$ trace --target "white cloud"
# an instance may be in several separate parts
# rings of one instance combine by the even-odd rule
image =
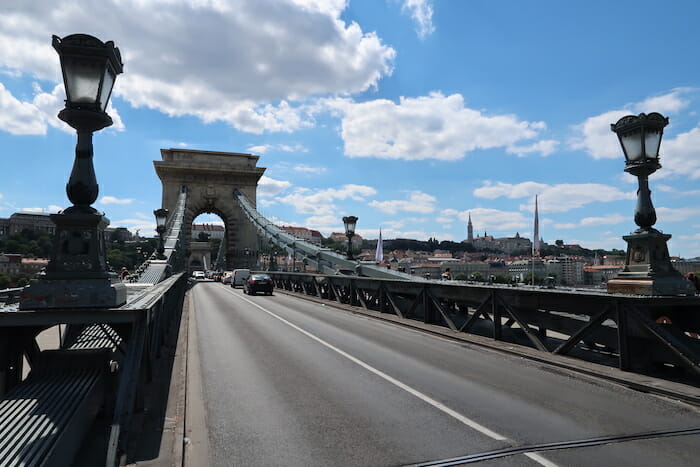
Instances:
[[[27,102],[23,102],[17,99],[0,82],[0,129],[9,133],[17,135],[41,135],[46,134],[46,125],[44,116],[38,108],[34,104]]]
[[[510,115],[488,116],[479,111],[465,107],[463,98],[459,93],[445,96],[437,91],[427,96],[413,98],[401,97],[399,104],[383,99],[357,103],[349,99],[335,99],[324,102],[329,108],[339,113],[342,119],[341,134],[344,141],[345,154],[351,157],[375,157],[387,159],[422,160],[426,159],[455,160],[463,158],[466,153],[478,149],[503,148],[513,153],[524,153],[524,150],[544,153],[553,150],[553,142],[534,143],[531,147],[522,146],[519,152],[517,143],[535,138],[547,127],[543,122],[530,122],[518,120],[516,116]]]
[[[369,206],[373,207],[383,212],[390,214],[394,214],[400,211],[421,213],[425,214],[430,213],[435,211],[435,205],[436,199],[434,196],[418,191],[413,191],[408,193],[408,199],[404,200],[396,200],[378,201],[374,200],[369,203]]]
[[[509,153],[518,155],[519,157],[523,157],[530,153],[538,153],[542,156],[547,156],[552,154],[556,149],[559,144],[559,142],[555,140],[541,140],[529,145],[522,146],[514,145],[509,146],[505,151]]]
[[[668,185],[660,184],[656,184],[655,189],[661,192],[668,193],[672,194],[678,197],[683,197],[700,195],[700,190],[681,190],[677,188]]]
[[[120,205],[132,204],[135,200],[130,198],[122,199],[117,198],[112,196],[103,196],[99,201],[99,203],[104,204],[122,204]]]
[[[247,151],[257,154],[264,154],[268,153],[272,151],[283,152],[308,152],[308,149],[302,145],[298,144],[294,145],[280,144],[272,145],[274,144],[263,144],[261,145],[253,145],[248,147]]]
[[[65,95],[63,84],[56,85],[50,93],[44,92],[35,82],[33,89],[35,94],[31,102],[17,100],[0,82],[0,129],[12,134],[23,135],[46,135],[47,125],[69,133],[75,133],[75,130],[62,121],[58,119],[57,115],[64,106]],[[107,111],[113,120],[113,125],[109,128],[120,131],[125,129],[124,125],[117,110],[109,103]]]
[[[674,138],[665,137],[662,141],[661,150],[661,162],[664,168],[655,176],[662,175],[663,178],[671,176],[679,176],[688,177],[694,180],[700,179],[700,125],[687,132],[679,134]]]
[[[284,191],[292,186],[291,182],[273,179],[269,177],[263,175],[260,179],[258,185],[257,193],[259,197],[270,197],[275,196]]]
[[[305,225],[307,228],[314,229],[318,230],[331,228],[340,231],[344,231],[344,226],[341,224],[339,224],[340,220],[338,216],[332,215],[325,216],[312,216],[307,218]]]
[[[664,114],[675,114],[686,108],[690,103],[689,99],[685,98],[685,95],[694,90],[691,88],[677,88],[668,93],[660,96],[650,97],[639,103],[633,105],[632,108],[637,113],[645,113],[658,112]]]
[[[649,112],[676,113],[686,107],[690,101],[684,96],[690,92],[691,88],[677,88],[666,94],[649,98],[639,103],[627,104],[624,109],[607,111],[599,115],[588,118],[582,123],[573,127],[576,134],[569,143],[573,149],[582,149],[595,159],[609,159],[622,158],[623,154],[616,135],[611,131],[610,126],[624,116],[633,113]]]
[[[577,223],[554,224],[555,229],[571,229],[604,225],[614,225],[631,221],[630,216],[625,216],[621,214],[614,213],[603,216],[595,217],[587,217],[582,219]]]
[[[520,205],[521,210],[534,211],[534,196],[539,193],[539,213],[565,212],[593,202],[608,202],[626,199],[636,199],[635,192],[623,192],[617,188],[606,185],[589,183],[585,184],[567,184],[549,185],[533,182],[525,182],[518,184],[486,181],[483,186],[474,190],[474,196],[489,199],[504,197],[511,199],[526,198],[531,198],[527,204]]]
[[[64,208],[54,205],[49,205],[48,207],[44,208],[39,207],[35,207],[21,208],[16,211],[20,212],[41,213],[56,213]]]
[[[117,220],[111,222],[111,227],[125,227],[134,234],[138,230],[141,237],[154,237],[156,234],[156,225],[154,221],[150,221],[138,217],[136,218],[129,218]]]
[[[436,30],[432,22],[433,10],[432,0],[403,0],[402,11],[409,12],[412,18],[416,23],[418,36],[422,39]]]
[[[368,197],[376,194],[376,190],[372,187],[361,185],[348,184],[343,186],[338,189],[332,188],[321,190],[313,190],[306,188],[299,188],[289,195],[276,198],[279,202],[291,205],[295,208],[296,212],[303,214],[311,214],[315,216],[329,216],[334,215],[338,217],[341,215],[334,201],[339,200],[351,199],[357,201],[363,201]]]
[[[137,107],[149,107],[170,115],[193,115],[207,122],[224,121],[239,129],[256,133],[267,131],[288,131],[308,125],[310,108],[293,104],[310,97],[327,94],[348,94],[361,92],[376,86],[381,78],[392,73],[395,50],[383,43],[376,34],[363,32],[357,23],[347,23],[340,17],[347,5],[345,1],[279,0],[237,0],[234,6],[222,1],[158,1],[126,0],[118,2],[94,2],[87,0],[38,0],[4,5],[0,23],[0,67],[10,72],[20,72],[56,82],[60,81],[58,60],[46,31],[95,33],[95,18],[102,18],[97,35],[104,40],[113,40],[121,50],[126,71],[117,81],[114,94]],[[153,26],[167,23],[167,28]]]
[[[656,209],[657,217],[659,222],[678,222],[696,218],[700,215],[700,208],[689,207],[677,208],[657,207]]]
[[[317,167],[301,164],[293,167],[293,171],[304,173],[317,175],[325,173],[328,170],[324,167]]]

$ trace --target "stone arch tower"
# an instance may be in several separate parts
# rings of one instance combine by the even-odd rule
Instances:
[[[227,270],[238,266],[243,267],[257,256],[257,238],[255,229],[248,221],[233,196],[233,190],[237,188],[255,205],[257,185],[266,168],[256,166],[259,156],[248,154],[179,149],[161,149],[162,161],[154,161],[155,170],[163,185],[162,206],[172,213],[182,188],[186,187],[188,195],[184,219],[185,248],[190,249],[192,221],[201,213],[213,213],[221,217],[225,224],[226,260]]]

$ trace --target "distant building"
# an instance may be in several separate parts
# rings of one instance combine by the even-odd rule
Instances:
[[[16,233],[20,233],[24,230],[39,230],[47,232],[51,234],[55,233],[55,224],[49,219],[50,213],[22,212],[13,213],[9,218],[4,218],[0,219],[0,236],[11,235]]]
[[[225,227],[221,225],[204,223],[205,224],[192,224],[192,237],[194,240],[198,239],[200,233],[204,233],[208,235],[210,239],[223,239],[225,234]]]
[[[483,249],[500,250],[508,254],[518,251],[528,251],[532,249],[532,243],[529,239],[521,237],[518,232],[514,237],[508,237],[496,238],[485,233],[483,237],[479,236],[473,239],[470,243],[477,249]]]
[[[555,277],[558,283],[572,286],[584,284],[584,262],[578,258],[566,256],[562,256],[555,259],[549,260],[545,263],[547,275]]]
[[[603,257],[603,265],[610,266],[614,266],[623,265],[623,267],[625,263],[625,259],[626,259],[624,255],[606,255],[604,256]]]
[[[39,272],[48,265],[49,260],[44,258],[21,258],[20,272],[24,275],[30,277],[34,276],[35,274]]]
[[[532,243],[529,239],[521,237],[518,232],[514,237],[506,237],[498,238],[488,235],[485,231],[483,236],[474,237],[472,220],[469,213],[467,228],[467,239],[462,242],[473,244],[476,249],[493,250],[500,250],[509,255],[517,251],[528,250],[532,250]]]
[[[300,239],[313,244],[321,245],[323,237],[321,233],[316,230],[312,230],[304,227],[286,226],[282,226],[281,229],[293,236]]]
[[[11,275],[19,275],[21,271],[21,267],[22,257],[20,254],[8,254],[0,253],[0,273]]]
[[[337,233],[335,232],[330,234],[329,238],[334,241],[342,243],[347,244],[347,236],[343,233]],[[355,234],[352,238],[352,243],[353,247],[357,247],[362,244],[363,238],[359,234]]]
[[[542,259],[538,258],[530,258],[530,259],[514,261],[508,265],[508,272],[511,277],[523,282],[526,277],[534,272],[535,277],[540,278],[546,277],[547,273],[546,265]],[[533,266],[533,261],[534,263],[534,269]]]
[[[678,260],[671,262],[672,266],[679,272],[685,276],[689,272],[696,273],[700,272],[700,260]]]
[[[114,228],[110,227],[107,227],[104,232],[104,237],[106,242],[111,242],[115,241],[122,242],[132,241],[134,236],[127,228],[123,227],[118,227]]]
[[[465,275],[468,277],[478,273],[481,277],[485,279],[492,275],[504,275],[508,274],[508,269],[504,262],[487,262],[475,261],[473,262],[452,262],[448,264],[444,264],[445,267],[449,267],[454,278],[458,275]]]
[[[597,266],[588,266],[584,267],[584,283],[590,285],[600,285],[615,277],[623,269],[623,265],[599,265]]]

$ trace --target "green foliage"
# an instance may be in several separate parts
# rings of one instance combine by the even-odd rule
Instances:
[[[157,246],[157,239],[147,239],[139,242],[125,242],[115,241],[107,245],[107,261],[110,267],[116,271],[120,271],[122,267],[126,267],[131,273],[151,255]]]
[[[0,273],[0,289],[4,289],[8,288],[11,282],[11,278],[8,274],[2,273]]]
[[[37,258],[49,258],[53,243],[53,235],[44,231],[24,229],[21,233],[16,233],[4,238],[0,238],[0,253],[20,254],[24,257]]]

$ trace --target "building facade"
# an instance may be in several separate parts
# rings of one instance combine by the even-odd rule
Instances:
[[[200,233],[203,233],[208,235],[210,239],[223,239],[225,235],[225,228],[223,225],[211,224],[203,223],[205,224],[192,224],[192,237],[194,241],[198,240]]]
[[[55,226],[49,217],[50,213],[21,212],[13,213],[9,218],[4,218],[0,219],[0,236],[13,235],[11,234],[20,233],[24,230],[40,230],[52,234],[55,232]]]
[[[316,245],[321,245],[323,237],[321,233],[317,230],[313,230],[303,227],[286,226],[282,226],[281,229],[297,238]]]

